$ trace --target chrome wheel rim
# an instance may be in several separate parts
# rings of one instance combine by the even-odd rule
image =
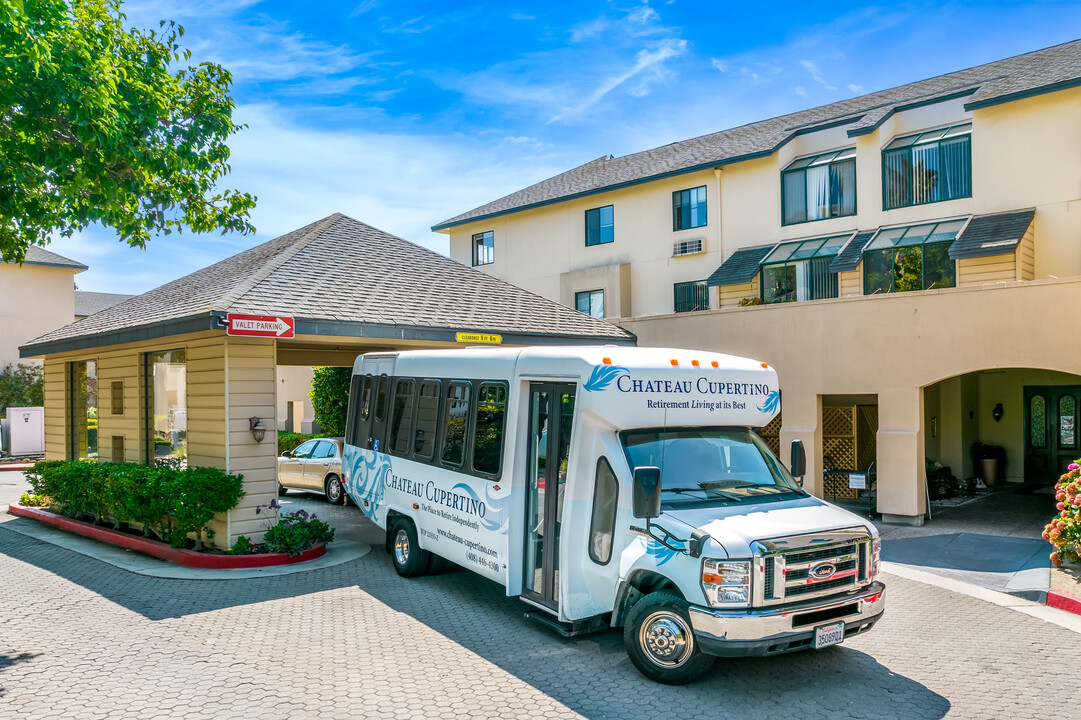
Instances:
[[[672,668],[680,666],[689,658],[693,645],[693,636],[685,621],[677,614],[667,611],[658,611],[649,615],[640,626],[639,635],[639,644],[648,660],[661,667]]]
[[[340,481],[336,478],[331,478],[328,483],[327,495],[329,500],[333,502],[337,502],[341,495],[342,489]]]
[[[394,545],[394,551],[396,562],[402,566],[406,565],[408,561],[410,552],[408,533],[403,529],[399,529],[396,534]]]

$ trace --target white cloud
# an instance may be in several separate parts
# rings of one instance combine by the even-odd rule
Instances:
[[[518,21],[528,21],[535,20],[537,16],[521,13],[516,13],[512,13],[509,17],[513,20]]]
[[[856,94],[864,94],[866,91],[864,87],[860,85],[856,84],[851,84],[851,83],[846,86],[850,91]]]
[[[836,90],[837,88],[824,79],[817,65],[810,60],[805,59],[800,62],[803,67],[811,76],[813,80],[821,85],[828,90]]]
[[[418,34],[426,32],[434,27],[430,24],[424,25],[421,24],[424,19],[423,15],[407,20],[391,28],[384,27],[382,32],[389,34],[397,33]]]
[[[377,8],[379,5],[379,0],[363,0],[349,13],[349,17],[355,17],[366,13]]]
[[[804,98],[807,94],[806,90],[801,86],[796,86],[794,89],[795,94]]]
[[[667,39],[652,46],[639,51],[636,56],[636,62],[629,70],[605,80],[577,104],[566,107],[547,122],[552,123],[582,114],[616,88],[632,79],[649,72],[659,78],[659,65],[668,59],[684,53],[687,44],[685,40]],[[646,85],[640,84],[631,91],[635,97],[641,97],[649,93]]]

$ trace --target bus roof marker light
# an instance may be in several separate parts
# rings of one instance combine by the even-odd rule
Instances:
[[[692,366],[697,367],[701,366],[700,365],[699,361],[695,359],[691,361]]]
[[[717,368],[719,368],[719,362],[715,360],[711,362],[712,367]]]
[[[674,366],[678,366],[678,364],[679,364],[677,359],[674,358],[670,360],[671,365]]]
[[[766,369],[770,368],[769,367],[768,363],[764,362],[761,362],[760,364],[762,368]]]
[[[611,365],[611,361],[612,362],[610,357],[605,357],[602,359],[602,363],[606,365]]]

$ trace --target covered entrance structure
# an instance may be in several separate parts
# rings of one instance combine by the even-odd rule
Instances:
[[[244,476],[246,494],[238,507],[212,524],[217,544],[228,545],[241,533],[259,541],[266,524],[253,511],[276,495],[277,366],[351,366],[358,354],[372,350],[445,347],[495,342],[505,345],[560,344],[635,344],[634,335],[608,322],[598,320],[460,264],[448,258],[340,214],[335,214],[59,329],[20,347],[21,356],[44,358],[47,459],[83,458],[146,463],[171,456],[191,465],[215,466]],[[230,336],[225,328],[228,314],[268,316],[294,329],[267,337]],[[257,442],[256,425],[264,427],[267,437]]]

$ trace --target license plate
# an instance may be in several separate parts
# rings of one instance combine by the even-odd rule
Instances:
[[[816,627],[814,631],[814,642],[813,646],[816,650],[842,643],[844,636],[844,622],[838,622],[833,624]]]

